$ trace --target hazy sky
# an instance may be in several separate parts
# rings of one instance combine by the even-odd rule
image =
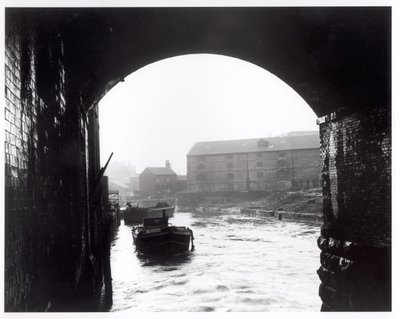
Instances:
[[[147,166],[164,166],[167,159],[172,163],[173,170],[178,174],[186,174],[186,155],[196,141],[205,141],[268,137],[295,130],[318,130],[315,113],[298,94],[281,80],[266,70],[245,61],[225,56],[205,54],[195,54],[175,57],[159,61],[139,69],[113,88],[100,102],[100,133],[102,164],[104,164],[110,153],[114,152],[113,160],[132,161],[140,174]]]

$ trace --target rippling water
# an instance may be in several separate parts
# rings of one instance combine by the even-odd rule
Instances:
[[[300,223],[280,221],[260,216],[248,216],[237,213],[220,213],[208,214],[177,212],[170,222],[176,225],[188,226],[193,230],[195,239],[195,250],[183,256],[163,260],[139,258],[135,253],[131,233],[131,227],[121,224],[112,246],[111,261],[113,284],[113,306],[111,311],[270,311],[319,311],[321,303],[318,293],[319,280],[316,271],[319,266],[319,250],[316,243],[319,233],[319,227]]]

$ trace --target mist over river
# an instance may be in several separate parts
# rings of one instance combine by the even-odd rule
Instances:
[[[125,311],[175,312],[232,311],[264,312],[269,311],[320,311],[321,301],[318,295],[319,279],[316,271],[319,267],[319,250],[316,243],[321,227],[302,223],[283,221],[259,215],[247,215],[236,212],[215,213],[177,212],[169,223],[190,227],[194,233],[195,250],[178,258],[144,259],[136,255],[131,233],[131,228],[122,221],[112,245],[111,256],[111,265],[113,281],[113,305],[110,311],[114,312]]]

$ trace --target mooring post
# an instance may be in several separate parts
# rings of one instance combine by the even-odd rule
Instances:
[[[101,253],[102,257],[102,265],[104,285],[105,290],[104,301],[104,307],[108,309],[112,306],[113,302],[112,293],[112,278],[110,261],[111,243],[113,231],[113,218],[108,210],[104,212],[102,219],[102,244],[101,242],[102,249]]]

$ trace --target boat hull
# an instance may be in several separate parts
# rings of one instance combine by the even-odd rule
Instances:
[[[165,228],[158,231],[151,232],[141,231],[133,235],[136,249],[139,254],[148,255],[171,255],[175,254],[182,253],[189,251],[191,244],[193,235],[191,230],[185,227],[170,226]]]

